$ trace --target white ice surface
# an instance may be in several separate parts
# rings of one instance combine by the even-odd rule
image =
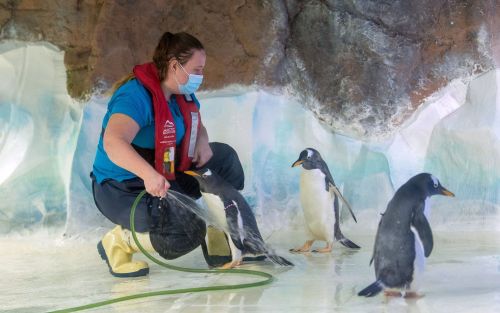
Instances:
[[[240,268],[260,270],[273,274],[276,279],[271,285],[241,290],[197,293],[156,297],[129,301],[91,310],[89,312],[282,312],[420,312],[491,313],[500,311],[500,242],[497,233],[485,231],[445,231],[435,233],[435,249],[428,259],[421,285],[422,299],[389,298],[379,295],[373,298],[361,298],[355,294],[374,281],[373,267],[367,266],[372,252],[374,230],[366,231],[360,224],[344,230],[346,236],[363,247],[356,253],[335,243],[332,254],[289,254],[287,249],[301,245],[304,238],[300,232],[289,232],[274,236],[271,241],[279,253],[295,263],[295,267],[287,269],[277,267],[268,262],[244,265]],[[260,278],[232,275],[197,274],[177,272],[162,268],[150,262],[151,272],[147,278],[123,279],[111,277],[107,267],[98,256],[95,246],[98,237],[91,240],[72,239],[54,240],[53,234],[39,233],[35,236],[1,237],[3,274],[0,286],[0,312],[43,312],[91,303],[143,292],[224,284],[231,284],[256,281]],[[207,268],[199,249],[171,263],[188,267]],[[139,259],[147,260],[143,255]]]

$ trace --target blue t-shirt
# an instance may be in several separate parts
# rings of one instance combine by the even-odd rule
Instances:
[[[137,80],[133,79],[124,84],[114,93],[109,102],[107,111],[103,119],[102,129],[105,129],[111,116],[116,113],[124,114],[130,117],[139,125],[140,129],[131,143],[142,148],[154,149],[155,145],[155,127],[152,100],[151,96],[147,89]],[[96,178],[99,183],[107,179],[112,179],[118,181],[135,178],[136,175],[118,166],[111,161],[104,149],[102,131],[99,141],[93,166],[93,172]],[[183,139],[185,132],[185,127],[183,118],[174,95],[168,101],[169,107],[174,119],[176,130],[176,143],[179,144]],[[200,104],[193,94],[191,95],[199,109]]]

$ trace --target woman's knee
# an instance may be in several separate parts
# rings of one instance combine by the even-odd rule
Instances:
[[[151,241],[154,248],[162,257],[169,260],[177,258],[190,252],[199,246],[205,238],[206,232],[206,225],[203,219],[183,207],[179,207],[172,205],[161,211],[161,215],[158,221],[150,233]]]
[[[192,251],[200,245],[205,238],[206,230],[207,229],[203,228],[198,230],[196,234],[165,234],[151,233],[150,237],[154,250],[158,252],[162,257],[168,260],[172,260],[184,255]]]
[[[206,166],[212,170],[216,172],[221,176],[235,188],[241,191],[244,187],[244,174],[242,166],[238,155],[236,151],[229,145],[224,143],[215,142],[210,144],[214,152],[214,156],[209,162]]]
[[[230,158],[234,158],[238,160],[239,160],[239,158],[237,152],[229,145],[225,143],[217,142],[210,142],[209,144],[214,154],[215,158],[225,158],[223,159]]]

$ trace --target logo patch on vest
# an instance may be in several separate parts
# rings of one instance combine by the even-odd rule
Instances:
[[[165,135],[175,133],[175,125],[171,121],[167,120],[164,125],[163,131],[163,135]]]
[[[175,124],[172,122],[168,120],[164,123],[162,134],[163,134],[163,138],[162,142],[170,142],[174,141],[175,143]]]

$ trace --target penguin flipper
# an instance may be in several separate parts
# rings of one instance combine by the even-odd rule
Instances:
[[[431,254],[433,247],[433,236],[431,228],[429,223],[422,210],[417,210],[413,218],[412,223],[418,234],[423,245],[424,249],[424,254],[426,258]]]
[[[377,280],[373,283],[359,292],[358,295],[359,296],[372,297],[376,295],[382,291],[384,287],[383,286],[381,282]]]
[[[244,248],[243,241],[240,235],[240,230],[239,232],[240,227],[238,221],[239,221],[238,214],[239,214],[236,202],[232,201],[223,201],[225,211],[226,219],[231,239],[236,247],[243,252]]]
[[[325,188],[327,192],[331,188],[332,188],[334,193],[338,196],[347,207],[348,208],[351,215],[357,224],[357,220],[353,212],[351,207],[347,201],[340,192],[336,186],[330,171],[326,163],[323,160],[322,165],[322,171],[325,175]]]
[[[356,223],[357,223],[357,220],[354,214],[350,205],[347,201],[343,196],[339,190],[336,185],[332,184],[330,184],[330,188],[332,188],[333,192],[338,196],[347,207],[351,215]]]
[[[340,229],[339,214],[339,210],[338,199],[339,198],[335,197],[334,202],[334,211],[335,217],[334,232],[334,236],[335,240],[339,241],[341,244],[348,248],[355,249],[360,249],[360,246],[359,246],[350,240],[345,237],[342,233]]]

